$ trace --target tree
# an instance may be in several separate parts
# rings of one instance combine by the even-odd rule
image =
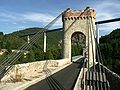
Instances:
[[[21,63],[19,64],[23,63],[27,63],[26,62],[24,58],[24,54],[22,54],[20,58],[15,62],[17,63]]]
[[[45,52],[38,50],[34,52],[35,56],[35,60],[37,61],[44,60],[44,53]]]
[[[53,54],[52,54],[51,50],[50,50],[46,52],[45,57],[46,60],[51,60],[49,59],[54,60]]]
[[[100,46],[102,54],[102,55],[105,59],[104,62],[105,67],[106,66],[113,71],[120,75],[120,71],[118,69],[120,66],[120,47],[119,49],[120,43],[120,29],[117,29],[113,31],[108,35],[104,36],[103,35],[100,39]]]
[[[35,61],[35,57],[34,53],[32,49],[31,48],[27,55],[27,59],[29,60],[26,61],[31,62]]]

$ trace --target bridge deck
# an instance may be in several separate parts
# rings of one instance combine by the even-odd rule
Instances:
[[[72,90],[77,78],[82,66],[82,59],[84,58],[81,59],[67,67],[56,73],[52,76],[52,77],[58,81],[64,88],[66,90]],[[50,88],[46,80],[45,79],[27,88],[26,90],[50,90]]]

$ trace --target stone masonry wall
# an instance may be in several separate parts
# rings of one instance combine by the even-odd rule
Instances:
[[[69,58],[67,59],[71,60],[71,38],[74,33],[78,33],[79,32],[85,35],[86,39],[86,47],[85,45],[86,49],[89,45],[89,47],[87,51],[89,51],[89,55],[90,65],[92,65],[93,61],[93,57],[94,59],[95,61],[95,55],[94,57],[93,54],[94,52],[94,56],[95,54],[95,41],[93,33],[97,32],[96,31],[95,27],[96,15],[96,11],[93,9],[88,9],[84,10],[68,10],[68,11],[64,13],[63,17],[62,21],[63,20],[64,36],[63,40],[64,50],[64,58]],[[92,52],[92,48],[93,46],[93,50]],[[91,29],[91,34],[90,32]],[[92,25],[91,23],[92,21]],[[71,62],[70,60],[69,62]]]
[[[36,77],[44,75],[43,68],[45,64],[46,61],[37,61],[35,62],[27,63],[14,65],[14,67],[9,71],[7,75],[6,75],[2,78],[1,82],[16,82],[26,80],[31,80]],[[69,60],[61,59],[59,60],[48,60],[48,63],[47,68],[50,68],[48,69],[53,70],[57,67],[63,66],[64,65],[69,63],[67,61]]]

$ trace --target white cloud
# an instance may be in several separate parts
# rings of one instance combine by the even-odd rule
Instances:
[[[14,22],[11,24],[18,25],[16,24],[18,23]]]
[[[16,19],[16,17],[14,15],[6,13],[2,13],[1,12],[0,17],[11,19]]]
[[[23,22],[23,18],[20,13],[8,12],[10,11],[6,12],[8,11],[4,11],[0,13],[0,18],[1,18],[0,22],[5,22],[14,24],[13,23],[15,24],[15,22],[19,22]],[[17,24],[18,23],[16,23],[16,24]]]
[[[43,24],[44,24],[44,27],[46,25],[56,18],[57,17],[49,14],[40,13],[32,12],[30,13],[26,13],[22,15],[23,19],[26,21],[39,22]],[[61,27],[60,26],[62,27],[62,16],[61,18],[57,20],[53,26],[51,28]]]
[[[41,22],[42,23],[47,24],[53,20],[55,20],[53,19],[57,17],[56,16],[52,16],[54,15],[40,13],[33,12],[31,13],[27,13],[23,15],[23,17],[25,20],[37,22]],[[62,18],[58,19],[54,26],[60,26],[62,22],[62,19],[60,19]]]
[[[23,26],[27,26],[31,27],[33,23],[33,27],[34,26],[36,25],[37,27],[39,23],[43,28],[42,24],[43,25],[45,26],[46,25],[56,17],[56,15],[54,15],[38,12],[27,12],[21,13],[13,12],[5,10],[2,10],[2,12],[0,8],[0,19],[1,17],[0,22],[8,23],[6,24],[10,25],[8,24],[13,24],[15,26],[19,28],[19,27],[23,25]],[[116,18],[120,16],[120,4],[119,6],[120,1],[118,0],[119,1],[115,0],[103,0],[103,2],[102,0],[100,4],[100,2],[96,4],[93,3],[94,7],[92,8],[95,8],[97,12],[97,21],[99,21],[109,19]],[[101,25],[99,26],[101,31],[105,30],[107,32],[114,30],[112,29],[120,28],[120,22],[116,22],[114,23],[107,24]],[[61,17],[54,25],[55,28],[62,26],[62,22]]]
[[[16,13],[8,11],[9,12],[6,11],[2,11],[4,12],[0,13],[0,18],[2,18],[0,22],[2,22],[6,23],[6,22],[11,24],[12,22],[13,25],[17,25],[18,24],[19,26],[19,23],[27,24],[28,23],[29,25],[30,21],[32,23],[39,23],[45,26],[46,25],[53,20],[56,16],[54,16],[49,14],[34,12],[30,12],[26,13],[28,12],[24,13]],[[54,26],[56,27],[57,26],[61,26],[62,24],[62,19],[59,19],[55,24]]]
[[[96,5],[95,5],[94,9],[95,8],[97,12],[97,21],[107,20],[110,19],[119,18],[120,14],[120,7],[118,2],[112,1],[108,0],[110,1],[103,1],[103,2]],[[99,25],[99,30],[100,28],[101,32],[108,32],[108,33],[117,28],[120,28],[120,22],[112,22],[114,23],[102,24],[104,25]]]
[[[114,18],[118,16],[116,15],[120,15],[120,13],[116,11],[118,11],[119,10],[120,12],[119,8],[120,10],[119,3],[116,2],[116,3],[113,1],[103,1],[102,3],[95,5],[94,9],[95,8],[97,12],[97,20],[101,20]]]
[[[22,15],[25,20],[27,20],[37,22],[49,22],[53,20],[54,18],[52,15],[40,13],[33,12],[31,13],[27,13],[23,15]]]

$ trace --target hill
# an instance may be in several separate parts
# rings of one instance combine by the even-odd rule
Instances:
[[[59,31],[55,32],[53,32],[47,33],[47,51],[45,54],[43,51],[43,33],[40,37],[37,41],[37,42],[33,44],[31,48],[28,50],[29,52],[24,58],[24,54],[17,62],[18,63],[24,63],[29,62],[42,60],[47,59],[58,59],[62,58],[62,47],[61,43],[62,37],[62,33]],[[119,71],[120,65],[120,29],[117,29],[113,31],[108,35],[104,36],[103,35],[100,39],[100,46],[102,54],[102,55],[104,58],[104,65],[106,66],[113,71],[120,75],[120,69]],[[3,32],[0,32],[0,49],[7,49],[7,52],[0,56],[0,61],[2,61],[6,56],[7,55],[11,53],[13,49],[17,49],[21,46],[26,42],[27,42],[27,34],[35,33],[41,30],[44,30],[41,28],[28,28],[24,30],[22,30],[8,34],[5,34],[4,36]],[[76,46],[75,45],[72,49],[72,54],[77,55],[76,51],[77,52],[79,52]],[[31,38],[33,35],[30,36],[30,37]]]
[[[39,38],[36,43],[35,42],[33,46],[32,44],[32,46],[29,50],[29,55],[28,53],[27,58],[21,57],[18,61],[17,63],[21,63],[35,61],[47,59],[54,59],[61,58],[61,49],[60,42],[62,38],[61,34],[63,34],[59,31],[55,32],[51,32],[47,33],[47,53],[43,53],[43,34],[39,36]],[[41,31],[44,29],[40,28],[26,28],[28,29],[18,31],[8,34],[3,35],[2,31],[0,34],[0,48],[3,49],[7,49],[8,53],[7,51],[4,55],[0,56],[1,61],[6,55],[7,55],[12,52],[12,50],[18,49],[21,46],[26,42],[27,42],[27,34],[38,33],[36,32]],[[31,38],[33,35],[30,36],[30,37]]]
[[[103,56],[105,60],[104,61],[105,66],[106,66],[113,71],[120,75],[120,69],[119,71],[120,67],[120,29],[115,29],[117,30],[113,30],[109,35],[103,36],[100,38],[100,46],[102,54],[102,56]]]
[[[62,36],[63,36],[61,31],[57,31],[55,32],[51,32],[47,33],[47,51],[45,54],[43,51],[43,34],[40,35],[39,38],[36,43],[35,42],[29,50],[28,49],[29,53],[28,52],[27,56],[24,56],[24,55],[19,59],[17,63],[23,63],[27,62],[36,61],[47,59],[58,59],[62,58],[62,51],[63,53],[62,44]],[[27,28],[27,29],[14,32],[9,34],[3,35],[2,31],[0,34],[1,35],[0,42],[1,40],[0,44],[0,48],[3,49],[8,49],[5,51],[7,51],[4,55],[0,56],[0,58],[2,61],[4,57],[12,52],[12,50],[15,50],[22,46],[26,41],[27,43],[27,35],[29,34],[33,34],[43,30],[42,28]],[[82,51],[82,49],[80,49],[81,48],[80,45],[79,45],[75,43],[75,44],[72,45],[73,49],[72,47],[72,55],[74,56],[80,54]],[[74,42],[77,42],[75,41],[77,40],[73,39]],[[33,35],[30,36],[30,37],[31,38]],[[79,42],[77,43],[81,43],[83,42]],[[79,51],[78,48],[78,46],[79,47]],[[24,58],[25,57],[27,58]]]

